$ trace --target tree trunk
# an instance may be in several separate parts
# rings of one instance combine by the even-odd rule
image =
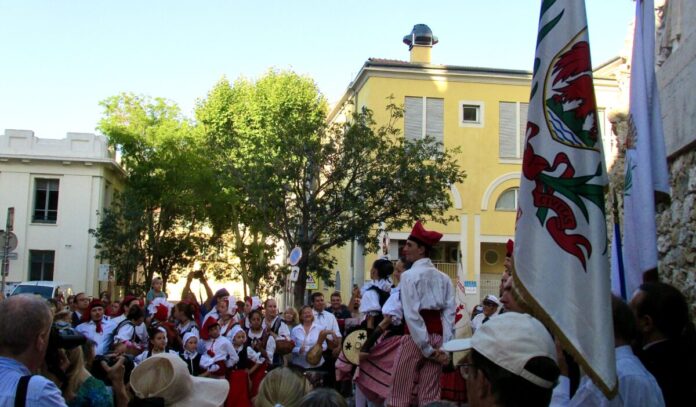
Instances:
[[[303,258],[298,265],[300,269],[298,276],[298,279],[294,286],[293,292],[294,296],[294,306],[299,312],[300,308],[304,305],[304,296],[306,288],[307,268],[308,262],[305,260],[307,256],[303,256]]]

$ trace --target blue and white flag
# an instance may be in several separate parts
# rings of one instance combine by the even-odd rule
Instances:
[[[587,22],[584,1],[578,0],[542,0],[526,132],[526,138],[520,185],[514,256],[516,270],[513,274],[515,285],[532,309],[532,314],[544,322],[598,387],[609,397],[615,394],[617,386],[610,291],[610,278],[604,193],[608,183],[596,106]]]
[[[624,226],[623,252],[626,291],[629,298],[642,282],[644,273],[657,268],[657,242],[655,200],[655,194],[669,194],[669,184],[659,96],[654,68],[654,57],[655,49],[654,4],[653,0],[637,0],[636,5],[635,28],[631,66],[629,129],[626,144],[625,184],[624,189]]]

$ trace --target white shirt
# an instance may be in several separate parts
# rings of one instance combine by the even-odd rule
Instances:
[[[331,330],[335,333],[337,337],[341,337],[340,331],[337,320],[333,314],[325,309],[325,310],[320,313],[313,309],[314,319],[315,323],[320,326],[320,330]],[[327,339],[333,339],[330,334]]]
[[[189,320],[186,324],[181,325],[181,323],[177,328],[177,330],[180,336],[183,338],[184,334],[189,332],[193,334],[198,338],[200,338],[199,330],[197,326],[194,321]]]
[[[429,357],[435,351],[430,344],[425,322],[419,313],[422,310],[440,310],[443,330],[443,344],[453,338],[455,308],[454,288],[448,276],[436,269],[429,258],[423,258],[414,262],[412,266],[407,272],[403,273],[400,284],[401,290],[401,296],[404,312],[404,318],[408,326],[410,335],[425,357]]]
[[[251,362],[256,363],[263,363],[264,359],[259,352],[257,352],[253,349],[251,347],[247,347],[247,357]],[[244,345],[238,347],[234,346],[233,347],[235,353],[237,358],[237,362],[239,359],[239,353],[244,349]],[[228,365],[228,367],[232,367],[230,366]]]
[[[276,344],[275,340],[272,335],[269,335],[266,344],[265,350],[268,358],[268,362],[271,363],[273,362],[273,357],[275,352]],[[247,336],[252,339],[260,339],[263,335],[264,331],[263,329],[260,331],[255,333],[251,329],[247,332]],[[259,354],[259,357],[261,357],[261,362],[256,363],[261,363],[265,360]]]
[[[141,353],[135,357],[133,361],[135,366],[139,365],[140,364],[148,358],[159,353],[167,353],[171,354],[178,355],[178,353],[171,350],[166,350],[162,352],[155,353],[151,353],[147,350]]]
[[[109,321],[104,318],[101,322],[102,333],[96,332],[96,323],[93,321],[85,322],[78,325],[75,329],[89,339],[93,340],[96,344],[96,349],[95,351],[96,355],[103,355],[107,353],[109,349],[105,349],[107,345],[106,340],[110,331]]]
[[[231,343],[225,336],[219,336],[218,338],[212,339],[207,343],[206,348],[201,357],[200,366],[204,369],[208,370],[211,366],[220,361],[225,361],[227,367],[232,367],[238,362],[238,356]],[[207,352],[210,350],[215,354],[212,356]]]
[[[286,323],[281,318],[279,314],[273,321],[269,324],[265,318],[263,319],[262,324],[262,328],[271,330],[276,321],[280,319],[280,323],[277,336],[278,335],[279,339],[291,340],[291,334],[289,329]]]
[[[629,407],[661,407],[665,405],[661,390],[655,379],[645,368],[640,361],[633,353],[629,345],[616,347],[616,371],[618,379],[618,394],[611,400],[607,399],[598,387],[586,375],[582,378],[579,387],[571,400],[569,396],[569,378],[561,376],[559,383],[554,390],[551,405],[555,407],[566,406]]]
[[[392,325],[397,326],[401,325],[403,318],[403,309],[401,301],[401,290],[398,286],[391,289],[390,297],[387,300],[382,308],[382,314],[385,316],[391,316],[392,320]]]
[[[315,319],[307,335],[305,332],[304,326],[301,324],[294,327],[291,334],[295,345],[292,351],[292,363],[305,368],[310,368],[319,366],[324,363],[323,356],[317,365],[312,365],[307,362],[306,356],[310,349],[317,343],[322,328]],[[326,341],[322,345],[322,350],[326,350]],[[302,354],[299,353],[302,348]]]
[[[375,287],[383,291],[390,292],[392,282],[388,279],[382,279],[365,283],[361,289],[361,300],[359,310],[359,312],[365,314],[371,312],[380,312],[382,307],[379,302],[379,294],[371,287]]]
[[[473,331],[475,331],[480,328],[486,318],[485,314],[482,312],[478,314],[477,314],[471,322],[471,326]],[[489,317],[488,316],[489,319],[493,318],[499,314],[497,311],[496,312]],[[497,308],[500,309],[500,307]]]

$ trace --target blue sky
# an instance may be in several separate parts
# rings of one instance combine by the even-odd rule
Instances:
[[[167,98],[179,104],[184,114],[191,116],[197,99],[202,98],[223,75],[232,80],[242,76],[255,79],[270,68],[290,69],[313,78],[331,103],[339,98],[367,58],[374,57],[409,60],[408,48],[400,41],[416,23],[427,23],[441,42],[433,48],[433,63],[457,65],[531,70],[533,60],[540,0],[379,1],[287,0],[245,1],[201,0],[197,1],[145,0],[0,0],[0,132],[7,128],[33,130],[39,138],[62,138],[68,131],[93,132],[102,113],[99,101],[123,91]],[[635,6],[633,0],[586,0],[593,64],[598,65],[622,52]]]

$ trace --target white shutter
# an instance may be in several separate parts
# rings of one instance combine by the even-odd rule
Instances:
[[[526,129],[528,110],[528,103],[520,103],[519,122],[519,149],[517,152],[517,157],[521,157],[524,150],[525,145]]]
[[[444,99],[438,98],[426,98],[426,129],[425,134],[430,136],[440,143],[444,143],[443,137],[444,131]]]
[[[404,107],[404,136],[406,140],[417,140],[423,137],[423,97],[406,97]]]
[[[518,126],[516,113],[517,107],[516,102],[499,102],[499,152],[500,158],[518,158],[517,147],[517,130]]]

